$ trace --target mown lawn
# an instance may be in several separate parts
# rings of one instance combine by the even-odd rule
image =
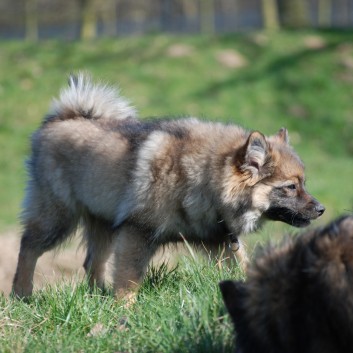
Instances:
[[[321,224],[339,214],[353,211],[353,49],[352,32],[308,31],[309,32],[251,33],[213,37],[198,36],[188,37],[159,35],[101,40],[90,42],[71,42],[47,41],[36,44],[17,42],[0,42],[0,231],[16,225],[25,183],[24,161],[28,153],[29,137],[47,111],[51,100],[65,84],[69,73],[81,70],[89,71],[94,78],[112,84],[119,83],[123,92],[137,107],[141,116],[190,115],[236,123],[271,135],[284,125],[289,129],[292,144],[298,151],[306,164],[308,188],[326,207],[325,215],[315,223]],[[173,273],[163,269],[149,276],[140,292],[138,302],[130,308],[125,308],[110,296],[103,296],[99,293],[89,294],[84,284],[53,286],[35,294],[28,302],[19,302],[0,297],[0,352],[232,352],[231,324],[221,301],[217,285],[219,279],[243,277],[237,268],[220,270],[216,264],[184,260]],[[272,223],[266,226],[262,232],[248,237],[249,248],[293,230],[288,226]]]

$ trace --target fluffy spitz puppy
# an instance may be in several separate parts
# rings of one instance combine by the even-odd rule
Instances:
[[[134,289],[141,281],[151,258],[159,246],[185,239],[191,243],[217,247],[227,243],[237,244],[239,235],[254,231],[267,219],[282,221],[298,227],[305,226],[323,213],[324,207],[305,190],[304,165],[288,143],[287,131],[283,129],[269,138],[257,131],[248,131],[238,126],[201,121],[195,118],[139,120],[133,107],[113,89],[100,84],[96,85],[83,75],[69,77],[69,86],[53,104],[52,108],[32,138],[32,153],[28,162],[29,180],[23,207],[22,220],[24,227],[17,270],[12,289],[17,296],[29,296],[32,292],[33,274],[38,256],[60,244],[71,235],[79,224],[83,225],[87,249],[87,255],[84,266],[92,283],[102,286],[105,262],[113,251],[115,260],[114,288],[118,297]]]

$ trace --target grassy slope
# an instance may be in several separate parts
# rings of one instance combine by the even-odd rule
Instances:
[[[65,83],[67,74],[72,71],[85,69],[95,77],[112,83],[119,82],[125,95],[131,98],[143,116],[192,114],[213,119],[238,122],[248,128],[261,130],[267,134],[274,133],[281,125],[289,128],[293,144],[307,164],[308,188],[328,207],[322,222],[336,215],[353,209],[352,171],[353,137],[353,54],[352,33],[333,32],[313,33],[293,33],[270,35],[260,33],[212,38],[204,37],[176,37],[156,36],[81,43],[42,42],[38,45],[18,42],[0,42],[0,229],[14,225],[23,193],[25,176],[23,162],[28,151],[28,138],[46,112],[51,99]],[[220,278],[241,276],[234,268],[232,273],[219,272],[214,266],[184,263],[176,273],[165,277],[151,292],[147,283],[142,290],[138,304],[127,311],[109,298],[87,295],[84,285],[73,291],[71,286],[50,289],[46,292],[39,293],[27,304],[0,299],[0,337],[4,344],[1,351],[8,352],[58,351],[67,352],[92,351],[111,352],[115,351],[173,352],[204,351],[203,346],[213,347],[220,351],[229,351],[231,344],[229,321],[218,319],[225,313],[216,286]],[[229,68],[217,60],[217,55],[227,49],[236,50],[246,58],[247,65],[239,69]],[[290,228],[271,223],[262,233],[248,237],[253,244]],[[178,57],[167,55],[174,44],[188,45],[189,55]],[[107,332],[88,339],[87,335],[96,323],[102,323]],[[313,42],[306,44],[313,34],[321,37],[321,49],[310,48]],[[119,329],[119,318],[128,315],[129,330]]]
[[[52,41],[33,44],[18,42],[0,42],[0,182],[0,229],[15,224],[23,192],[25,176],[23,164],[29,145],[28,138],[48,109],[51,100],[66,83],[67,73],[78,70],[88,70],[96,78],[113,83],[118,82],[127,96],[136,104],[142,116],[175,115],[189,114],[220,120],[233,121],[251,129],[258,129],[268,134],[274,133],[281,126],[288,126],[294,144],[307,164],[308,184],[313,193],[325,203],[328,209],[326,218],[352,208],[351,159],[353,152],[353,107],[352,102],[353,62],[353,47],[350,33],[323,32],[318,34],[325,45],[320,49],[312,49],[305,44],[313,33],[282,33],[274,35],[253,34],[212,38],[206,37],[177,37],[155,36],[139,38],[128,38],[87,43],[65,43]],[[227,49],[235,50],[245,57],[248,65],[239,69],[232,69],[220,63],[217,59],[218,54]],[[174,57],[167,54],[174,44],[189,45],[189,54],[181,57]]]

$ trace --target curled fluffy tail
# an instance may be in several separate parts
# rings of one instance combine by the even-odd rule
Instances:
[[[79,117],[83,117],[87,119],[123,119],[137,116],[136,110],[125,98],[120,96],[119,90],[103,84],[94,84],[89,76],[81,74],[69,76],[69,87],[62,90],[59,98],[54,100],[51,111],[46,120],[46,122],[53,120],[59,120],[74,119]]]

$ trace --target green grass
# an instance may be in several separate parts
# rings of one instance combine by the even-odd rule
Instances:
[[[136,303],[127,308],[111,296],[104,296],[97,290],[90,293],[85,283],[74,284],[68,283],[57,286],[48,286],[42,291],[36,292],[28,302],[9,299],[0,296],[0,336],[2,353],[43,352],[59,352],[63,353],[76,352],[179,352],[232,352],[233,340],[231,321],[225,311],[218,286],[219,281],[226,278],[242,278],[242,274],[236,266],[232,269],[219,268],[214,261],[196,262],[191,259],[184,259],[177,268],[170,270],[164,265],[158,269],[152,268],[149,272],[139,293]]]
[[[0,206],[0,230],[14,226],[24,192],[25,172],[23,164],[29,149],[29,137],[48,110],[51,100],[66,83],[67,75],[73,71],[86,70],[96,78],[114,84],[119,83],[124,94],[130,98],[137,107],[141,116],[180,115],[189,114],[216,120],[230,121],[271,134],[284,125],[289,129],[292,143],[307,164],[308,184],[313,193],[327,205],[326,219],[348,210],[352,210],[353,194],[351,179],[353,148],[353,106],[352,102],[353,58],[352,32],[281,32],[276,34],[255,33],[217,37],[176,37],[162,35],[103,40],[88,42],[71,42],[47,41],[36,44],[17,42],[0,42]],[[238,69],[229,68],[217,60],[218,53],[229,49],[237,51],[245,58],[247,65]],[[177,44],[188,45],[189,54],[181,57],[168,56],[169,47]],[[320,36],[324,44],[321,49],[308,48],[306,43],[308,36]]]
[[[26,177],[23,163],[29,151],[29,138],[47,111],[51,100],[66,83],[67,76],[71,71],[88,70],[94,77],[113,84],[119,83],[123,92],[137,107],[141,116],[194,115],[211,119],[238,123],[248,128],[260,130],[267,134],[273,134],[283,125],[289,129],[292,143],[306,164],[308,189],[326,206],[326,213],[316,224],[325,222],[339,214],[353,211],[352,159],[353,155],[353,53],[352,32],[309,32],[253,33],[215,37],[197,36],[193,37],[167,36],[163,35],[123,38],[86,42],[71,42],[47,41],[36,44],[17,42],[0,42],[0,230],[15,227],[24,191]],[[231,325],[225,313],[217,285],[220,279],[242,277],[237,268],[219,270],[215,264],[195,263],[184,260],[174,272],[163,269],[149,275],[140,292],[138,302],[130,308],[125,308],[110,296],[103,296],[98,292],[89,295],[85,284],[66,284],[48,287],[34,295],[29,302],[14,301],[4,297],[0,297],[0,352],[185,352],[232,351]],[[270,222],[263,231],[248,237],[249,248],[292,231],[291,227]],[[237,69],[228,67],[216,60],[219,54],[228,49],[237,51],[246,59],[247,65]],[[180,57],[168,56],[170,47],[178,44],[187,45],[188,55]],[[320,37],[323,44],[319,50],[305,44],[312,35]],[[96,335],[86,337],[97,324],[102,326]]]

